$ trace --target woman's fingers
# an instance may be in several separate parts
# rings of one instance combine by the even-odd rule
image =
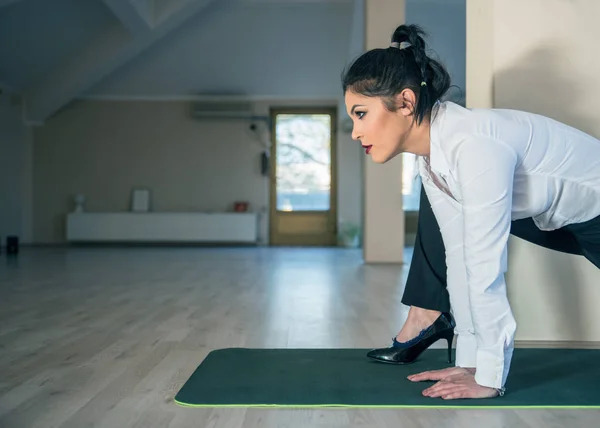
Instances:
[[[439,371],[427,371],[419,373],[408,376],[408,379],[414,382],[424,381],[429,380],[441,380],[446,375],[442,375]]]
[[[443,381],[439,381],[439,382],[423,391],[423,396],[436,397],[444,396],[446,395],[456,393],[465,389],[463,385],[457,384],[450,382]]]
[[[464,370],[462,368],[452,367],[448,368],[439,370],[427,371],[415,374],[408,376],[408,379],[414,382],[424,381],[428,380],[435,381],[441,380],[451,375],[460,373]]]

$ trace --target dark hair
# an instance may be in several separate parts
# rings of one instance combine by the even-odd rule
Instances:
[[[371,50],[361,55],[344,73],[342,79],[343,93],[348,90],[366,96],[376,96],[383,97],[386,108],[391,111],[396,111],[397,107],[393,98],[407,88],[415,92],[417,101],[414,111],[414,117],[419,125],[425,117],[430,117],[431,111],[436,102],[447,92],[450,86],[450,76],[442,64],[426,55],[427,46],[424,38],[427,33],[418,25],[401,25],[395,31],[391,39],[392,43],[408,42],[412,46],[402,49],[396,47],[380,48]]]

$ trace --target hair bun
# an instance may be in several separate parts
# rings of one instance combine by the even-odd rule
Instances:
[[[409,42],[414,47],[423,52],[425,51],[426,43],[424,39],[428,34],[419,26],[414,24],[408,25],[404,25],[397,27],[392,36],[391,41],[392,43],[396,43]]]

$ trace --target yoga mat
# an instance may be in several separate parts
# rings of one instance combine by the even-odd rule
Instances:
[[[176,403],[185,406],[204,407],[362,407],[415,408],[419,407],[468,408],[600,408],[600,350],[564,349],[515,349],[510,373],[506,385],[507,391],[504,396],[490,399],[470,399],[446,400],[421,396],[422,391],[433,382],[411,382],[406,378],[409,374],[448,367],[446,350],[430,349],[424,352],[417,361],[408,365],[395,365],[380,363],[366,358],[367,349],[262,349],[228,348],[211,352],[190,377],[175,397]]]

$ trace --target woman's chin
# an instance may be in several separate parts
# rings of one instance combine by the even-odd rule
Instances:
[[[373,162],[376,163],[381,164],[385,163],[391,159],[391,157],[381,153],[371,153],[370,155]]]

